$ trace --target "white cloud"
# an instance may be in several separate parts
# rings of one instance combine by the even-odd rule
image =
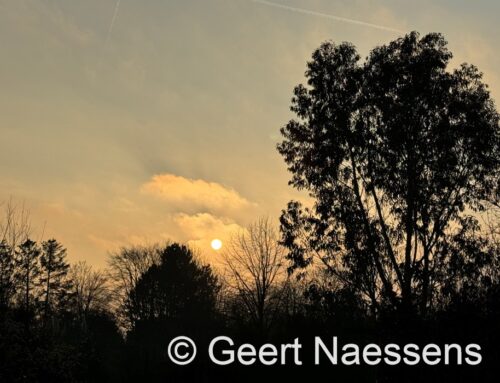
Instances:
[[[155,196],[176,207],[181,211],[205,210],[205,211],[225,214],[255,206],[233,189],[224,186],[215,182],[211,182],[200,179],[191,179],[171,174],[161,174],[155,176],[141,187],[141,192],[147,194]]]

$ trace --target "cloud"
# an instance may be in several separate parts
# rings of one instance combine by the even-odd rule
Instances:
[[[171,174],[154,175],[150,181],[142,185],[141,192],[145,194],[152,195],[159,198],[172,205],[180,211],[197,211],[204,210],[209,212],[226,213],[246,209],[255,205],[243,197],[236,190],[224,186],[218,183],[206,181],[201,179],[191,179]]]
[[[234,234],[245,229],[238,224],[227,218],[217,217],[207,213],[201,213],[190,215],[184,213],[180,213],[174,216],[173,220],[179,232],[179,238],[195,249],[201,251],[200,256],[214,265],[217,265],[220,260],[215,251],[211,249],[210,244],[212,240],[216,238],[221,240],[223,244],[227,243]]]
[[[212,239],[214,238],[225,239],[229,237],[231,233],[243,229],[236,223],[229,219],[214,216],[208,213],[199,213],[194,215],[190,215],[183,213],[179,213],[174,217],[174,221],[187,240],[192,239],[196,240],[205,239]]]

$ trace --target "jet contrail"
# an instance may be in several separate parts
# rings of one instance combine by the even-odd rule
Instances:
[[[114,12],[111,21],[106,38],[106,46],[108,42],[112,32],[119,10],[119,5],[120,7],[121,0],[117,0],[116,4],[115,5]]]
[[[394,28],[388,27],[382,25],[374,24],[358,20],[323,13],[300,8],[293,7],[282,4],[272,2],[264,0],[250,0],[256,3],[283,9],[304,14],[325,18],[332,20],[344,22],[382,30],[399,33],[405,33],[405,32]]]

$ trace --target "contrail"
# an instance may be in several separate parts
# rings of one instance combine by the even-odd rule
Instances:
[[[300,8],[293,7],[282,4],[272,2],[264,0],[250,0],[256,3],[283,9],[304,14],[325,18],[332,20],[344,22],[382,30],[399,33],[404,33],[406,32],[397,29],[381,25],[375,24],[353,19],[323,13]]]
[[[114,10],[114,12],[111,21],[106,38],[106,46],[110,38],[115,22],[116,18],[117,18],[121,1],[122,0],[117,0]]]

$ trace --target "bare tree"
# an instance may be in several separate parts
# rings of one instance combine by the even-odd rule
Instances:
[[[0,242],[5,241],[13,250],[19,245],[27,240],[31,234],[31,229],[30,214],[24,203],[16,204],[12,198],[5,202],[0,203],[0,207],[4,208],[2,213],[1,211],[0,224]]]
[[[31,232],[31,226],[29,217],[29,213],[24,204],[16,204],[11,197],[8,201],[0,202],[0,297],[0,307],[4,308],[10,305],[16,290],[15,271],[16,259],[16,250],[18,246],[27,241]]]
[[[227,275],[226,282],[229,288],[235,292],[238,299],[242,302],[252,321],[263,335],[272,324],[276,311],[279,306],[288,279],[284,248],[279,244],[277,232],[268,218],[262,218],[248,226],[246,230],[240,232],[232,237],[222,255]]]
[[[77,314],[83,322],[90,311],[101,312],[108,309],[111,298],[111,291],[108,279],[105,272],[99,270],[95,271],[85,261],[81,261],[70,267],[69,276],[72,282],[75,295],[75,302]]]
[[[149,246],[141,246],[123,247],[117,252],[110,254],[108,260],[108,274],[111,284],[111,288],[116,315],[121,326],[126,328],[130,327],[132,318],[127,315],[128,300],[131,292],[135,287],[140,278],[152,265],[160,262],[161,247],[158,245],[151,245]]]

